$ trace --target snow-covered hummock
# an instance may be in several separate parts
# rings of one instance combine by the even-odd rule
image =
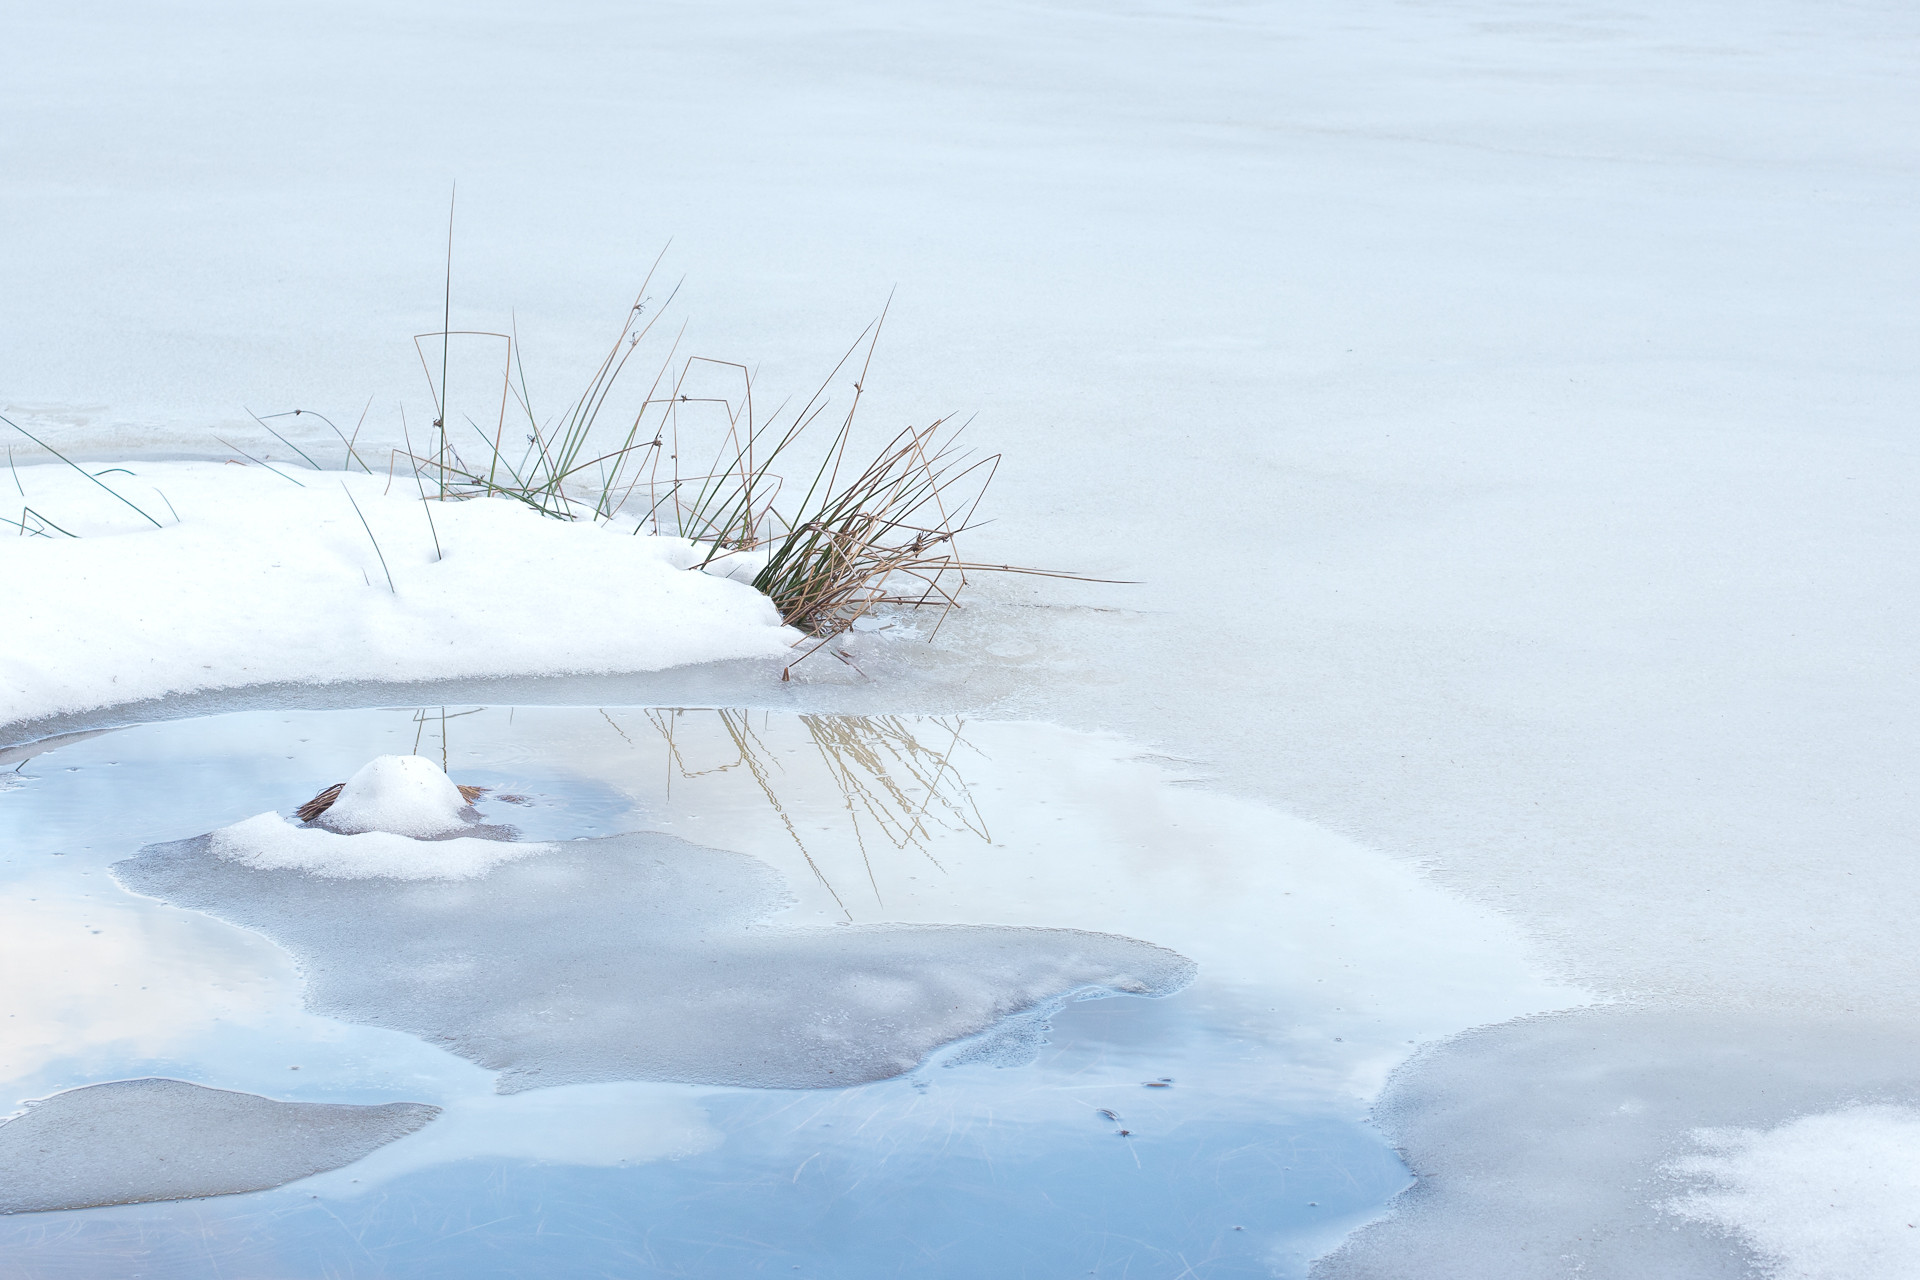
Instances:
[[[780,656],[796,637],[763,595],[720,574],[685,571],[699,556],[685,539],[634,535],[634,527],[554,520],[506,498],[424,504],[412,478],[205,462],[132,462],[116,467],[93,463],[94,478],[58,463],[19,468],[6,479],[13,499],[65,531],[0,540],[8,610],[0,635],[0,725],[187,691],[282,682],[407,681],[494,675],[639,672],[707,661]]]
[[[319,825],[343,834],[379,831],[414,837],[441,835],[464,826],[461,811],[468,805],[458,788],[434,762],[418,755],[382,755],[365,764],[346,782],[330,807],[316,820]]]
[[[473,879],[506,862],[551,850],[553,845],[466,837],[430,839],[467,826],[460,813],[467,804],[454,783],[431,761],[419,756],[382,755],[361,768],[343,786],[333,805],[311,826],[300,826],[276,812],[262,813],[208,834],[208,848],[218,856],[262,870],[296,870],[332,879],[386,879],[409,880]]]

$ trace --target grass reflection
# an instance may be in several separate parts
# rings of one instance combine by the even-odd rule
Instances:
[[[939,838],[966,835],[991,843],[991,833],[961,770],[966,757],[985,758],[967,739],[965,718],[800,714],[727,708],[648,708],[640,711],[645,729],[632,709],[598,708],[593,712],[636,758],[647,793],[664,784],[659,798],[671,804],[676,787],[697,794],[682,799],[681,805],[764,808],[778,823],[842,913],[853,919],[843,888],[829,873],[838,851],[855,850],[875,903],[885,905],[874,858],[887,850],[914,855],[945,875],[932,849]],[[437,755],[443,769],[451,769],[458,756],[475,759],[473,746],[456,753],[450,740],[463,734],[457,722],[468,716],[503,712],[510,726],[515,708],[410,708],[414,754]],[[497,724],[474,720],[466,736],[484,743],[501,730]],[[662,773],[652,774],[656,751]]]
[[[873,851],[884,846],[917,854],[944,874],[930,847],[935,833],[968,834],[989,842],[991,835],[960,771],[956,757],[974,749],[966,742],[964,718],[837,715],[781,715],[778,722],[798,724],[802,733],[795,744],[790,731],[773,741],[774,714],[733,709],[659,708],[645,714],[666,747],[668,795],[675,779],[685,782],[738,771],[749,778],[828,894],[851,919],[846,903],[803,836],[789,800],[795,787],[810,786],[786,760],[798,750],[820,765],[835,792],[876,902],[883,902],[873,863]]]

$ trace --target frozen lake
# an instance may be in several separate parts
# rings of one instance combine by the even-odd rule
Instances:
[[[1161,1106],[1226,1120],[1258,1150],[1322,1121],[1329,1151],[1368,1152],[1367,1109],[1420,1176],[1400,1212],[1353,1235],[1315,1280],[1920,1275],[1920,980],[1920,791],[1920,451],[1913,448],[1920,290],[1920,7],[1905,3],[1312,0],[807,4],[145,4],[8,7],[0,139],[0,413],[138,499],[181,507],[167,534],[101,492],[124,532],[52,483],[53,455],[10,429],[9,519],[80,536],[11,537],[0,596],[0,742],[156,715],[452,701],[445,753],[455,774],[535,801],[487,807],[530,839],[651,830],[763,863],[795,898],[770,927],[979,923],[1116,933],[1194,960],[1199,977],[1175,996],[1070,1004],[1032,1065],[940,1067],[838,1093],[764,1094],[630,1080],[496,1094],[496,1074],[401,1030],[315,1014],[293,953],[217,914],[127,894],[112,864],[303,799],[384,751],[443,751],[417,711],[242,716],[120,731],[32,759],[0,798],[0,1111],[77,1085],[164,1073],[273,1100],[441,1106],[433,1123],[326,1179],[219,1201],[0,1220],[0,1271],[127,1273],[119,1244],[246,1274],[282,1224],[317,1270],[425,1270],[380,1242],[443,1236],[435,1259],[544,1223],[556,1269],[592,1271],[573,1251],[655,1211],[668,1221],[613,1270],[743,1269],[752,1255],[646,1253],[705,1213],[696,1188],[758,1168],[796,1197],[831,1168],[852,1203],[965,1184],[962,1174],[861,1177],[795,1137],[813,1105],[1013,1120],[1015,1097],[1148,1189],[1111,1211],[1197,1271],[1227,1217],[1294,1271],[1331,1194],[1230,1183],[1191,1230],[1170,1193]],[[227,460],[340,464],[323,412],[384,459],[437,415],[411,336],[446,328],[518,333],[542,415],[578,393],[663,243],[683,355],[749,363],[769,398],[805,394],[892,296],[863,414],[879,434],[952,411],[1003,465],[970,556],[1126,582],[988,581],[925,643],[852,636],[860,671],[807,662],[782,684],[772,627],[694,631],[650,602],[672,575],[644,568],[565,591],[563,526],[492,538],[480,507],[355,519],[335,473],[294,485]],[[732,744],[745,719],[688,711],[666,748],[662,705],[974,713],[950,752],[973,805],[903,848],[845,794],[803,720],[755,713],[770,792]],[[1061,1064],[1127,1053],[1109,1098],[1072,1110]],[[498,383],[453,367],[454,406],[487,423]],[[1056,1187],[1046,1241],[1074,1240],[1093,1212]],[[539,1180],[657,1180],[646,1193],[539,1192]],[[192,494],[163,459],[211,462],[223,477]],[[735,1233],[780,1221],[769,1195],[723,1219]],[[1402,1172],[1336,1207],[1361,1222]],[[308,540],[262,543],[243,506]],[[1135,1136],[1072,1127],[1104,1106]],[[878,1129],[930,1151],[904,1112]],[[135,556],[145,537],[205,554]],[[459,186],[450,297],[446,213]]]
[[[440,1117],[355,1164],[271,1190],[208,1199],[17,1215],[0,1221],[0,1249],[20,1275],[532,1275],[632,1274],[1005,1275],[1295,1275],[1409,1184],[1409,1173],[1363,1115],[1391,1063],[1449,1028],[1578,1001],[1541,980],[1509,929],[1321,830],[1193,785],[1177,761],[1145,757],[1121,739],[1029,723],[702,709],[521,707],[241,713],[144,725],[71,741],[22,761],[0,796],[0,936],[14,984],[0,1042],[6,1109],[77,1086],[157,1075],[294,1102],[437,1104]],[[942,1048],[905,1074],[849,1088],[752,1089],[643,1078],[528,1088],[405,1032],[314,1013],[296,957],[258,932],[127,891],[112,868],[140,849],[296,805],[378,753],[442,760],[455,781],[488,786],[478,816],[565,852],[600,847],[595,838],[636,831],[766,865],[786,884],[777,926],[835,937],[885,925],[998,925],[1122,935],[1192,958],[1192,984],[1159,998],[1081,999]],[[537,964],[563,937],[531,930],[496,944]],[[299,918],[297,882],[280,907]]]

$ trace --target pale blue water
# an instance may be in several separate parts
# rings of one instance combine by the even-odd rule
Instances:
[[[1348,1226],[1376,1215],[1409,1181],[1405,1168],[1340,1092],[1285,1087],[1271,1032],[1290,1010],[1204,969],[1196,984],[1170,998],[1083,1000],[1058,1013],[1038,1060],[1022,1066],[928,1064],[905,1077],[846,1090],[685,1089],[715,1137],[696,1154],[582,1164],[580,1136],[623,1120],[586,1103],[555,1124],[550,1146],[452,1158],[356,1185],[354,1168],[254,1195],[0,1218],[0,1276],[840,1277],[1296,1276]],[[41,1032],[0,1031],[0,1106],[81,1084],[153,1074],[313,1101],[433,1101],[455,1106],[488,1090],[485,1073],[397,1033],[336,1023],[299,1012],[295,979],[269,970],[271,953],[232,930],[125,893],[105,869],[144,844],[198,833],[266,809],[285,810],[377,751],[441,749],[405,711],[247,714],[137,728],[72,744],[29,761],[0,796],[1,927],[34,925],[45,968],[7,976],[6,987],[71,987],[55,1009],[20,1005]],[[547,749],[515,750],[512,726],[496,714],[470,747],[448,729],[452,773],[528,799],[482,806],[535,838],[563,838],[693,820],[675,806],[761,803],[761,791],[705,792],[693,761],[673,778],[673,795],[641,796],[570,766]],[[1003,806],[1036,802],[966,780],[992,768],[939,761],[934,788],[967,803],[986,829],[1012,819]],[[158,995],[126,993],[148,976],[197,1024],[170,1034]],[[870,854],[912,858],[944,849],[877,841],[868,811]],[[847,835],[801,823],[817,854]],[[868,759],[860,721],[844,721],[852,758]],[[780,724],[761,720],[769,754],[783,752]],[[782,814],[809,813],[804,795],[780,793]],[[222,994],[221,967],[232,967],[240,995]],[[943,743],[946,722],[912,722]],[[546,713],[577,716],[584,736],[601,712]],[[829,795],[819,812],[849,807]]]

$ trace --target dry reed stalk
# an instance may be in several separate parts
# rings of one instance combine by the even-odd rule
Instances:
[[[0,422],[12,427],[34,443],[144,518],[156,528],[162,527],[159,521],[100,480],[98,476],[88,473],[76,463],[4,415],[0,415]],[[14,477],[18,485],[17,471]],[[11,452],[9,458],[11,466]]]
[[[648,515],[660,531],[676,533],[707,545],[701,569],[727,553],[764,550],[768,559],[752,583],[772,600],[787,623],[820,639],[796,661],[804,660],[876,608],[939,606],[943,614],[956,606],[969,573],[994,572],[1088,580],[1072,573],[967,561],[956,548],[959,535],[976,525],[975,515],[1001,460],[998,454],[975,458],[954,443],[962,427],[945,418],[900,432],[852,479],[843,481],[857,413],[885,318],[885,310],[842,355],[827,378],[779,431],[754,419],[751,375],[741,366],[696,358],[688,361],[670,399],[667,428],[675,467],[664,483],[654,478]],[[693,399],[684,393],[687,371],[699,362],[739,370],[742,386],[738,401],[722,398],[728,418],[718,458],[698,476],[680,475],[679,406]],[[860,356],[853,397],[804,493],[787,512],[779,506],[785,483],[772,467],[791,452],[828,408],[827,388]]]
[[[301,805],[295,812],[300,821],[310,823],[326,812],[338,797],[344,786],[343,782],[327,787],[310,800]]]

